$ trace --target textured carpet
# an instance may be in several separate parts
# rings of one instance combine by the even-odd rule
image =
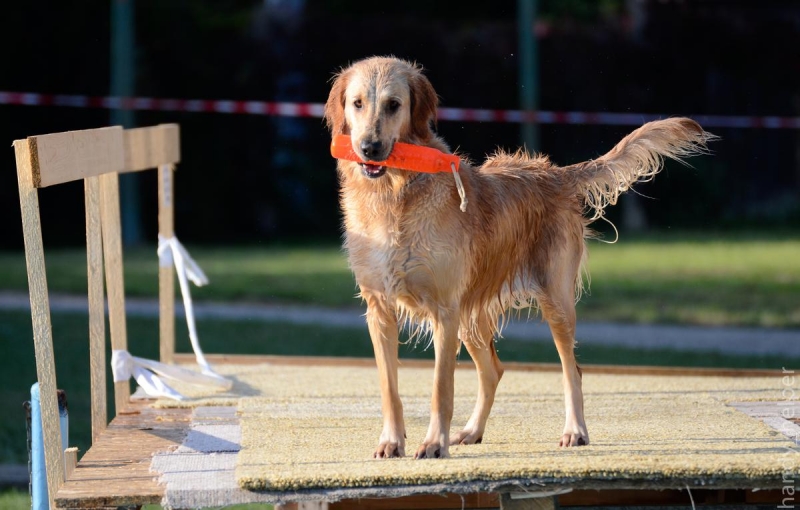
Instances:
[[[585,403],[591,446],[560,450],[556,445],[564,419],[560,373],[507,372],[500,384],[498,395],[482,445],[450,447],[450,459],[415,461],[410,458],[377,461],[370,457],[382,427],[376,369],[355,367],[306,367],[271,365],[217,367],[236,381],[232,393],[217,395],[193,394],[193,398],[177,405],[238,404],[242,448],[236,459],[236,480],[245,489],[283,491],[335,488],[392,487],[418,484],[495,482],[537,479],[543,482],[626,480],[658,486],[708,485],[779,486],[785,469],[800,474],[800,455],[788,454],[794,443],[762,423],[725,405],[731,401],[781,400],[781,378],[631,376],[588,374],[584,376]],[[432,374],[431,369],[401,369],[400,376],[408,436],[407,453],[412,454],[424,436],[428,419]],[[475,399],[478,379],[472,370],[456,371],[456,401],[453,431],[465,423]]]
[[[233,387],[228,392],[217,392],[201,387],[170,381],[171,385],[187,398],[181,401],[158,399],[153,405],[159,408],[213,406],[237,406],[242,398],[333,397],[362,397],[379,408],[378,376],[375,368],[340,366],[305,366],[270,364],[214,365],[215,371],[233,380]],[[780,400],[781,378],[768,378],[659,376],[586,374],[584,378],[584,391],[587,395],[609,393],[622,396],[626,394],[639,395],[651,392],[705,392],[726,402],[740,401]],[[562,398],[561,375],[555,372],[541,373],[506,371],[498,390],[498,395],[542,397],[548,395]],[[401,396],[430,397],[433,368],[402,368],[400,372]],[[477,377],[469,362],[469,369],[456,371],[456,392],[473,398],[477,391]],[[139,390],[137,396],[147,398]]]

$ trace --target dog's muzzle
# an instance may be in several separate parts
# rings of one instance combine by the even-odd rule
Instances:
[[[388,146],[380,141],[362,141],[359,145],[357,152],[362,159],[360,166],[364,175],[369,178],[373,179],[378,178],[384,175],[386,171],[386,167],[378,163],[385,161],[389,156],[392,150],[392,146]]]
[[[386,167],[384,166],[371,163],[360,163],[360,166],[364,175],[369,178],[378,178],[384,175],[386,171]]]

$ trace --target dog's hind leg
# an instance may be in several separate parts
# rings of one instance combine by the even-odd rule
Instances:
[[[559,442],[559,446],[580,446],[590,443],[583,410],[582,375],[576,361],[574,349],[575,315],[572,293],[570,292],[568,301],[561,299],[561,305],[545,305],[544,300],[540,301],[543,313],[549,324],[561,362],[562,366],[566,418],[563,433]]]
[[[374,454],[375,458],[405,457],[405,433],[402,404],[398,389],[398,331],[397,316],[393,309],[389,308],[382,294],[374,295],[366,293],[362,288],[362,293],[367,303],[367,322],[373,346],[379,374],[382,405],[383,429],[379,439],[379,444]]]
[[[464,429],[450,437],[450,445],[461,444],[476,444],[482,441],[486,423],[494,401],[496,389],[504,371],[496,352],[491,328],[484,324],[480,324],[479,329],[480,338],[473,338],[470,333],[465,332],[462,336],[465,345],[476,366],[477,373],[479,378],[479,388],[475,407]]]
[[[584,417],[582,385],[582,374],[575,357],[575,331],[576,323],[575,300],[575,286],[581,262],[570,261],[571,257],[557,257],[559,267],[550,273],[553,278],[543,290],[543,295],[537,299],[544,317],[548,322],[562,365],[566,417],[563,433],[558,445],[563,447],[589,445],[589,437]]]

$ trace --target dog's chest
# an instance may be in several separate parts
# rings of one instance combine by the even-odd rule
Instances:
[[[420,303],[428,301],[428,297],[438,293],[437,289],[454,287],[454,279],[460,279],[461,266],[458,255],[464,247],[452,245],[452,236],[445,235],[442,231],[443,226],[436,221],[435,215],[417,214],[411,217],[396,215],[386,210],[363,210],[349,211],[346,215],[346,245],[352,270],[360,287],[383,293],[389,299],[409,303]]]
[[[408,240],[408,233],[401,230],[400,222],[398,218],[384,211],[372,211],[348,215],[347,219],[347,228],[346,243],[351,265],[358,278],[365,273],[380,275],[381,279],[386,281],[393,275],[400,275],[413,249]]]

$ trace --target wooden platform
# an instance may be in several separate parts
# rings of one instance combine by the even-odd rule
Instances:
[[[114,419],[80,461],[72,474],[56,495],[57,508],[92,508],[127,507],[161,503],[166,488],[157,482],[158,474],[150,472],[151,457],[156,453],[169,451],[180,446],[191,426],[192,409],[152,409],[146,400],[131,403],[129,412]],[[579,484],[557,489],[570,491],[557,497],[559,507],[593,507],[634,505],[690,505],[688,491],[678,489],[656,490],[644,486],[639,490],[615,488],[611,482],[604,490],[583,487]],[[328,504],[328,508],[499,508],[501,495],[496,493],[418,495],[395,498],[349,498]],[[732,508],[746,508],[750,505],[781,504],[782,497],[780,489],[752,491],[755,487],[738,487],[734,488],[705,490],[691,489],[695,504],[723,505]],[[268,363],[290,365],[338,365],[367,366],[375,364],[371,359],[320,358],[260,356],[211,356],[211,363]],[[667,375],[752,376],[779,375],[776,371],[701,370],[630,367],[587,366],[585,371],[599,373]],[[534,364],[506,364],[507,370],[559,370],[558,365]],[[429,361],[404,361],[405,365],[432,366]],[[178,356],[179,362],[192,358],[186,356]]]

